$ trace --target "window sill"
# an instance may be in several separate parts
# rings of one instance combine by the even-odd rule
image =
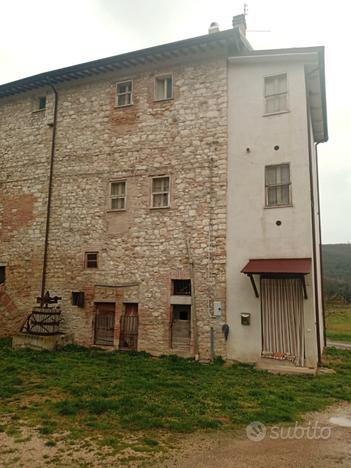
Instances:
[[[293,204],[286,204],[284,205],[279,205],[265,206],[264,209],[268,209],[285,208],[290,208],[288,207],[292,208],[293,206]]]
[[[123,209],[111,209],[107,210],[108,213],[117,212],[117,213],[120,212],[125,212],[128,210],[125,208]]]
[[[284,110],[276,112],[268,113],[263,114],[263,117],[266,117],[278,115],[289,113],[290,113],[290,110]]]
[[[171,101],[174,99],[173,96],[169,98],[156,99],[155,97],[154,102],[158,102]]]
[[[160,210],[169,209],[172,207],[168,206],[163,206],[165,207],[150,207],[150,210]]]
[[[135,104],[133,103],[130,104],[120,105],[115,104],[114,108],[117,109],[132,107]]]
[[[33,110],[32,113],[33,114],[44,112],[48,109],[46,108],[41,109]]]

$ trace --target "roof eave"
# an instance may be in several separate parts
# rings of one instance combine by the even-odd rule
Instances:
[[[214,50],[218,47],[232,45],[240,53],[244,50],[248,50],[249,44],[247,40],[241,35],[238,28],[233,29],[157,46],[126,53],[80,64],[58,69],[28,77],[8,83],[0,85],[0,98],[24,92],[51,84],[58,84],[65,81],[75,80],[90,76],[96,75],[110,71],[116,71],[148,63],[158,63],[162,60],[170,59],[185,56],[202,50],[202,52],[209,52]]]

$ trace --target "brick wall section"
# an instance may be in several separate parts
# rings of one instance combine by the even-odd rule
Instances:
[[[0,328],[2,331],[1,336],[7,337],[12,335],[12,330],[19,330],[23,324],[23,321],[12,298],[7,293],[4,285],[0,283]]]
[[[227,141],[227,81],[226,60],[224,55],[180,64],[170,62],[156,69],[139,68],[122,75],[113,74],[89,81],[84,80],[59,87],[59,102],[47,287],[52,293],[63,297],[64,329],[74,333],[77,341],[88,345],[93,343],[94,303],[105,299],[98,285],[118,285],[126,283],[138,283],[132,287],[109,289],[116,302],[116,345],[118,345],[118,325],[124,302],[137,302],[139,306],[139,349],[158,354],[170,353],[171,278],[190,278],[188,243],[194,264],[194,278],[200,357],[206,359],[210,354],[210,328],[214,327],[217,353],[225,356],[225,348],[221,328],[225,320],[225,265]],[[8,264],[6,289],[16,304],[18,316],[25,316],[39,293],[44,230],[51,129],[47,124],[52,112],[52,96],[49,97],[49,110],[41,113],[31,113],[33,93],[0,101],[1,156],[5,164],[0,179],[1,188],[0,207],[8,217],[10,203],[20,203],[19,194],[26,196],[26,205],[9,236],[8,225],[2,228],[0,260]],[[171,208],[150,210],[151,175],[169,175],[171,179]],[[108,189],[110,179],[127,179],[127,210],[123,212],[108,212]],[[154,76],[169,72],[173,74],[174,100],[154,102]],[[115,82],[133,78],[134,105],[124,108],[115,108]],[[99,268],[95,270],[84,269],[84,251],[99,251]],[[83,310],[70,305],[71,291],[85,291],[87,301]],[[210,318],[214,300],[222,301],[222,319]]]
[[[27,94],[9,99],[1,99],[0,104],[0,217],[0,263],[6,265],[6,293],[17,307],[7,311],[1,310],[1,336],[9,336],[19,331],[19,324],[22,324],[40,292],[40,285],[47,192],[47,177],[49,165],[51,130],[46,124],[45,112],[33,113],[33,94]]]

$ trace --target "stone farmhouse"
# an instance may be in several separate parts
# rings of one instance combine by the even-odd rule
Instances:
[[[244,14],[233,18],[233,29],[220,32],[214,23],[206,35],[44,73],[0,86],[0,334],[7,337],[18,333],[36,302],[47,291],[62,298],[61,332],[73,334],[75,342],[88,346],[102,346],[124,350],[143,350],[155,355],[176,354],[206,361],[216,356],[245,362],[282,361],[291,366],[316,368],[325,344],[321,277],[317,145],[328,140],[327,129],[323,47],[254,51],[245,37],[246,27]]]

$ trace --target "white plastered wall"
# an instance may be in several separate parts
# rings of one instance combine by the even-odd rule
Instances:
[[[292,62],[283,58],[279,62],[241,63],[237,61],[229,62],[228,69],[229,115],[228,192],[227,271],[227,319],[230,329],[227,351],[228,359],[252,362],[258,361],[261,354],[261,320],[260,299],[255,297],[249,278],[240,272],[250,258],[313,258],[312,238],[308,137],[308,124],[306,106],[304,63]],[[289,163],[292,185],[292,207],[278,208],[265,208],[264,170],[266,165]],[[289,112],[270,116],[264,116],[264,76],[286,72],[288,79],[288,92]],[[317,358],[313,273],[306,275],[308,299],[304,301],[306,362],[306,366],[315,366]],[[240,313],[251,313],[251,324],[247,326],[241,325]],[[259,290],[259,277],[255,276],[255,280]],[[277,220],[281,221],[281,226],[276,225]],[[279,146],[279,150],[275,150],[274,146]]]

